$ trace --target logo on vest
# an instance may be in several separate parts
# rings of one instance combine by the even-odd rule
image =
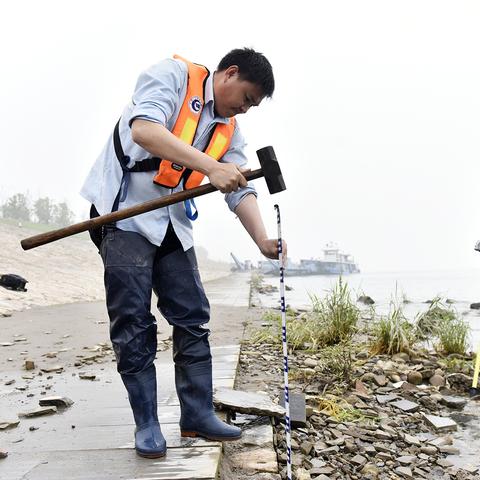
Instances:
[[[189,107],[192,112],[192,113],[197,114],[201,111],[202,107],[202,103],[201,99],[197,96],[193,96],[189,101]]]

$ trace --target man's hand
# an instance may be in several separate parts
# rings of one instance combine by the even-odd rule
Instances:
[[[237,191],[240,187],[247,187],[247,181],[238,166],[232,163],[226,163],[216,162],[209,173],[207,174],[212,185],[214,186],[223,193],[229,193],[233,191]]]
[[[278,239],[265,239],[259,242],[258,241],[258,246],[262,254],[266,257],[272,259],[278,259],[279,255],[278,254]],[[287,246],[286,242],[282,239],[282,255],[285,263],[287,256]]]

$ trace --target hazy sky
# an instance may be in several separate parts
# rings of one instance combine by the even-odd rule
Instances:
[[[2,2],[0,99],[2,139],[0,201],[17,192],[28,191],[33,199],[43,195],[67,201],[78,213],[86,213],[88,206],[77,192],[130,96],[140,71],[175,52],[213,69],[221,57],[232,48],[250,46],[265,53],[273,65],[276,81],[275,97],[238,119],[249,144],[250,166],[257,169],[256,149],[272,144],[283,169],[288,191],[271,197],[260,180],[256,180],[263,217],[272,236],[276,235],[274,203],[280,203],[284,232],[292,259],[317,257],[328,240],[354,255],[364,271],[479,267],[480,254],[473,251],[474,242],[480,238],[480,86],[480,4],[475,1],[398,1],[236,2],[180,2],[132,1],[44,1]],[[260,255],[218,192],[197,201],[201,214],[194,227],[196,243],[205,246],[213,258],[226,259],[231,250],[243,258],[260,259]]]

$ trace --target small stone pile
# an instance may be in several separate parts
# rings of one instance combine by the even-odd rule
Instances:
[[[324,376],[321,354],[294,351],[289,358],[293,373],[289,390],[306,393],[307,419],[305,424],[292,430],[292,461],[296,480],[361,479],[424,479],[461,480],[480,479],[479,470],[480,461],[475,465],[463,465],[459,469],[448,460],[448,456],[458,454],[452,434],[457,428],[457,423],[449,417],[454,412],[462,410],[469,398],[465,396],[471,383],[471,376],[460,372],[448,374],[436,354],[402,353],[392,356],[370,356],[368,351],[357,351],[354,355],[351,375],[349,379]],[[247,343],[242,350],[237,388],[261,390],[277,398],[282,394],[282,356],[279,346]],[[283,424],[276,424],[274,439],[282,478],[286,478],[286,444]]]

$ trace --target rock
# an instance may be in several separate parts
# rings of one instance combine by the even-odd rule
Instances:
[[[215,390],[213,398],[214,405],[219,408],[223,408],[242,413],[279,417],[283,417],[285,414],[285,409],[281,406],[273,403],[268,395],[264,394],[235,390],[224,388],[219,388]]]
[[[0,430],[4,430],[13,428],[17,427],[20,421],[21,420],[15,419],[17,420],[0,420]]]
[[[350,460],[351,462],[352,463],[358,466],[363,466],[366,462],[367,464],[367,459],[364,457],[358,454],[357,454]]]
[[[0,276],[0,285],[5,288],[9,290],[19,291],[26,292],[27,290],[25,287],[26,283],[29,281],[19,275],[15,274],[4,274]]]
[[[318,361],[314,359],[310,358],[306,358],[303,362],[303,364],[307,367],[311,368],[315,368],[318,364]]]
[[[299,480],[311,480],[311,476],[309,472],[303,468],[298,468],[296,474],[296,479]]]
[[[364,465],[361,471],[362,475],[363,475],[362,478],[370,480],[377,480],[379,475],[379,470],[377,466],[373,464],[369,463]]]
[[[308,441],[305,441],[301,443],[300,448],[301,452],[305,455],[307,456],[309,455],[313,448],[313,443]]]
[[[57,412],[57,408],[54,406],[49,406],[45,407],[40,407],[36,409],[24,412],[19,413],[18,416],[21,417],[29,417],[27,418],[34,417],[55,413]]]
[[[96,375],[91,373],[79,372],[79,378],[81,379],[90,380],[92,381],[96,379]]]
[[[393,401],[399,398],[397,395],[393,394],[388,394],[386,395],[376,395],[376,399],[379,404],[381,405],[385,405],[385,404]]]
[[[441,396],[439,400],[441,404],[442,404],[450,408],[455,409],[461,410],[466,404],[468,400],[465,398],[453,396],[449,396],[445,395],[446,396]]]
[[[372,305],[376,302],[369,296],[365,295],[362,295],[358,297],[357,302],[362,303],[366,305]]]
[[[415,412],[419,407],[420,406],[416,403],[408,400],[398,400],[400,401],[393,402],[389,405],[391,405],[405,412]]]
[[[396,461],[402,465],[404,466],[408,466],[415,462],[417,459],[417,457],[413,456],[403,456],[396,458]]]
[[[51,397],[46,397],[39,400],[39,405],[42,406],[50,406],[52,405],[57,407],[66,408],[74,404],[74,402],[70,399],[66,397],[56,396],[49,396]]]
[[[474,303],[470,304],[470,308],[473,309],[480,309],[480,302],[476,302],[478,303]]]
[[[421,413],[422,417],[425,419],[426,423],[432,427],[435,431],[440,432],[444,431],[457,430],[457,423],[451,419],[446,417],[443,417]]]
[[[305,395],[298,393],[290,393],[289,398],[290,415],[290,419],[291,427],[294,428],[305,427],[307,424],[306,416],[306,412]],[[283,395],[283,391],[281,391],[279,397],[279,402],[281,407],[285,407],[285,400]]]
[[[422,383],[423,379],[423,378],[422,374],[418,371],[410,371],[407,375],[407,381],[412,384],[415,385],[419,385]]]
[[[407,467],[399,467],[395,469],[395,472],[401,476],[408,479],[412,479],[415,477],[413,477],[411,469]]]
[[[0,346],[5,347],[12,346],[15,344],[12,342],[2,342],[1,341]]]
[[[373,380],[379,387],[383,387],[383,386],[387,385],[388,381],[386,377],[383,375],[374,375]]]
[[[27,370],[31,370],[35,369],[35,364],[33,360],[25,360],[25,369]]]
[[[270,448],[259,448],[257,449],[249,449],[233,454],[230,458],[234,467],[244,470],[248,473],[267,472],[274,473],[278,472],[277,456],[274,450]]]
[[[11,385],[15,383],[15,379],[11,379],[7,381],[3,384],[6,386],[7,386]]]
[[[444,386],[445,384],[445,379],[443,376],[436,374],[429,379],[429,383],[433,386],[438,386],[436,387]]]
[[[45,373],[58,372],[64,371],[63,370],[63,366],[59,365],[55,365],[50,367],[45,367],[41,368],[41,371]]]
[[[404,441],[409,444],[412,445],[416,446],[420,446],[421,444],[420,440],[416,437],[408,434],[405,434],[404,437]]]
[[[8,452],[6,450],[0,449],[0,459],[2,459],[7,458],[8,454]]]
[[[392,360],[397,362],[401,361],[405,362],[409,362],[410,358],[410,356],[405,352],[400,352],[396,354],[395,353],[392,357]]]
[[[434,446],[421,446],[420,449],[421,452],[427,455],[434,455],[437,453],[438,449]]]

